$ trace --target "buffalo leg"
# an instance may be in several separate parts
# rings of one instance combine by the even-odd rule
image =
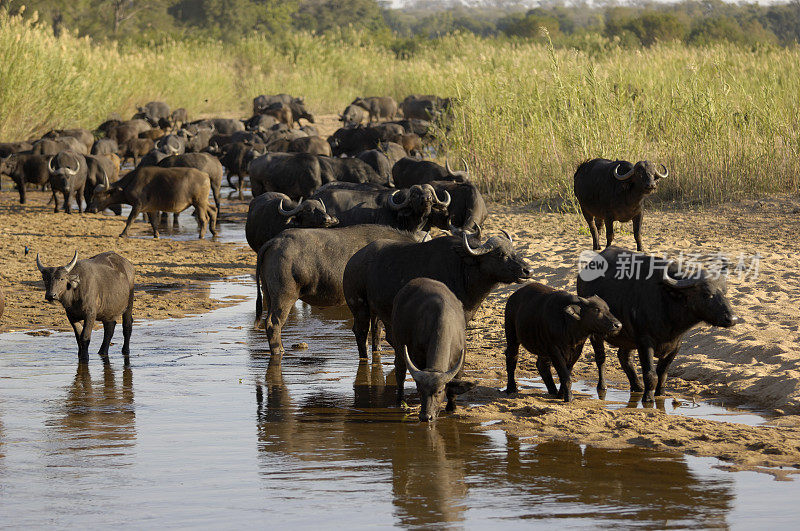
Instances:
[[[634,238],[636,242],[637,246],[637,251],[642,251],[644,250],[641,237],[641,228],[643,216],[642,211],[638,215],[633,218],[633,230]]]
[[[199,229],[199,239],[204,239],[208,223],[208,217],[207,206],[203,205],[202,206],[199,201],[194,203],[193,204],[197,216],[197,220]]]
[[[605,221],[606,235],[607,247],[611,246],[614,236],[614,229],[613,224],[614,220],[611,218],[606,218]]]
[[[76,322],[71,322],[76,339],[78,347],[78,354],[79,364],[87,364],[89,360],[88,353],[88,347],[86,352],[84,352],[83,347],[83,342],[82,338],[83,334],[83,325],[78,321],[74,321]]]
[[[159,216],[157,212],[150,214],[149,219],[152,228],[153,234],[153,238],[158,240],[160,236],[159,233]]]
[[[556,396],[558,396],[559,392],[555,385],[551,371],[551,361],[548,356],[542,355],[537,356],[536,367],[542,379],[545,384],[549,394]]]
[[[664,390],[664,386],[666,382],[668,374],[668,370],[678,350],[673,350],[673,351],[665,355],[659,359],[656,369],[657,379],[657,383],[655,391],[655,396],[663,396]]]
[[[635,368],[630,358],[631,350],[619,348],[617,356],[620,362],[621,367],[625,373],[629,381],[631,392],[642,392],[643,389],[638,380]]]
[[[130,365],[129,355],[130,353],[130,340],[132,332],[133,319],[132,315],[133,307],[133,292],[131,292],[129,300],[128,306],[122,316],[122,325],[124,342],[123,343],[122,351],[125,367]]]
[[[566,402],[572,402],[573,396],[571,389],[571,375],[563,355],[559,353],[550,356],[553,365],[559,378],[560,388],[557,396],[561,397]]]
[[[217,215],[219,215],[220,209],[220,187],[218,183],[216,184],[212,184],[212,192],[215,205],[217,211]],[[219,221],[217,218],[217,224]]]
[[[128,237],[128,232],[129,228],[140,212],[139,205],[132,205],[132,208],[127,220],[124,228],[122,232],[119,236],[122,237]],[[151,223],[152,225],[152,218]]]
[[[111,321],[103,321],[104,334],[102,343],[100,349],[98,353],[105,363],[109,363],[108,352],[110,345],[115,329],[116,325],[116,321],[111,320]]]
[[[238,189],[238,197],[239,201],[244,199],[243,193],[244,183],[244,176],[240,174],[238,176],[237,191]]]
[[[218,225],[218,218],[217,220],[218,211],[216,208],[209,204],[207,206],[208,227],[213,237],[218,236],[217,223]]]
[[[369,328],[371,317],[368,307],[361,307],[353,311],[354,319],[353,331],[356,339],[360,359],[367,359],[367,348],[366,346],[369,333]]]
[[[63,200],[64,200],[63,204],[63,208],[64,212],[70,214],[71,212],[71,189],[67,189],[62,192]]]
[[[179,212],[175,212],[173,215],[173,219],[172,230],[176,229],[180,227],[179,220]]]
[[[598,392],[603,391],[607,388],[604,376],[604,365],[606,360],[605,345],[603,339],[592,335],[590,339],[594,353],[595,361],[598,371],[598,379],[597,388]]]
[[[378,318],[376,314],[371,317],[370,334],[371,332],[371,343],[373,355],[377,352],[381,351],[381,347],[380,343],[382,323]]]
[[[397,387],[397,393],[396,402],[398,406],[403,402],[404,396],[404,386],[406,375],[406,366],[404,356],[401,355],[403,345],[397,345],[395,348],[395,376]]]
[[[584,212],[584,216],[588,224],[593,243],[593,250],[600,250],[600,246],[599,239],[598,229],[595,223],[594,217],[590,214]]]
[[[58,208],[58,202],[56,193],[56,189],[51,187],[52,196],[52,200],[54,205],[54,213],[58,213],[59,209]],[[24,202],[21,198],[21,203],[25,203]]]
[[[82,206],[82,201],[84,197],[84,185],[75,191],[75,199],[78,206],[78,212],[83,213],[85,209],[83,205]],[[84,206],[88,207],[88,203]]]
[[[267,310],[267,314],[265,318],[265,329],[270,349],[271,354],[279,358],[284,354],[281,335],[282,331],[282,327],[285,323],[292,307],[298,298],[299,293],[291,294],[273,291],[267,294],[269,295]]]
[[[656,386],[656,373],[654,365],[654,351],[652,347],[648,345],[639,345],[638,350],[644,384],[644,394],[642,398],[642,402],[654,402],[654,390]]]
[[[506,343],[505,357],[507,376],[507,383],[506,394],[516,393],[518,390],[515,378],[515,372],[517,367],[520,345],[516,335],[516,330],[513,324],[507,322],[505,327]]]

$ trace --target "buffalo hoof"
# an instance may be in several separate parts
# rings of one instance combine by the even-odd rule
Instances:
[[[515,386],[507,386],[507,387],[504,391],[504,392],[509,395],[518,393],[518,388]]]

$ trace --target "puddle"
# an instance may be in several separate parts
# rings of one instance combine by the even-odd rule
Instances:
[[[693,401],[669,397],[656,399],[655,403],[646,406],[641,403],[641,395],[632,396],[628,390],[616,389],[609,386],[604,397],[607,409],[638,408],[649,407],[658,409],[665,413],[706,419],[723,422],[736,423],[756,426],[769,423],[769,419],[757,413],[718,405],[708,400],[699,400]],[[598,399],[598,394],[594,383],[581,380],[573,382],[573,392],[577,395],[583,395],[592,399]],[[546,391],[546,387],[541,378],[517,378],[521,389],[528,388],[533,388]]]
[[[176,320],[135,323],[132,344],[132,368],[122,369],[119,334],[111,351],[112,366],[105,369],[94,356],[87,371],[78,371],[73,334],[57,333],[41,338],[18,333],[0,334],[4,354],[0,355],[0,510],[5,525],[95,528],[134,522],[137,527],[192,527],[289,526],[296,528],[359,526],[442,528],[499,525],[512,528],[539,526],[687,528],[764,525],[765,517],[773,527],[796,526],[799,482],[777,482],[764,474],[727,472],[714,468],[720,461],[639,449],[605,450],[568,442],[521,438],[446,417],[428,427],[391,406],[394,396],[391,353],[369,362],[359,362],[345,308],[318,311],[298,303],[284,331],[284,343],[308,342],[308,350],[287,352],[281,365],[271,364],[263,331],[251,331],[253,283],[212,282],[211,297],[248,297],[247,301],[203,315]]]

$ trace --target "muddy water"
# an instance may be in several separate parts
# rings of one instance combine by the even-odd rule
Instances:
[[[281,364],[270,364],[264,333],[250,330],[252,300],[200,316],[171,321],[137,322],[134,329],[132,367],[123,370],[118,342],[112,349],[112,366],[106,369],[94,358],[88,370],[78,370],[72,334],[32,337],[18,333],[0,335],[0,525],[95,528],[123,523],[137,527],[199,526],[208,528],[275,525],[310,528],[356,525],[440,528],[498,525],[523,529],[532,525],[677,527],[750,526],[768,517],[772,527],[794,526],[799,484],[773,481],[769,476],[746,472],[730,473],[713,468],[717,460],[634,449],[610,451],[564,442],[517,438],[444,417],[432,426],[422,425],[391,406],[393,393],[390,355],[359,364],[343,310],[317,311],[299,304],[283,334],[286,345],[305,340],[310,349],[289,351]],[[253,296],[253,284],[246,280],[214,284],[210,296]]]

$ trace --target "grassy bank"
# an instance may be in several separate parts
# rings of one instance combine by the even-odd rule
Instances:
[[[164,43],[136,49],[110,44],[97,44],[68,35],[55,39],[48,30],[0,14],[0,140],[27,138],[55,127],[94,126],[112,112],[129,115],[137,104],[158,98],[196,113],[236,109],[245,115],[254,94],[283,92],[304,95],[313,112],[337,112],[356,95],[388,94],[400,98],[413,91],[457,96],[454,122],[444,142],[452,158],[467,157],[479,182],[496,199],[570,198],[572,173],[579,162],[593,156],[663,161],[672,173],[659,192],[661,198],[713,202],[766,193],[798,191],[800,167],[798,96],[800,92],[800,51],[794,48],[747,49],[728,44],[699,49],[670,43],[640,50],[623,49],[599,38],[576,50],[458,35],[423,43],[404,59],[362,34],[344,32],[337,36],[296,35],[279,43],[255,34],[230,45],[212,41]]]

